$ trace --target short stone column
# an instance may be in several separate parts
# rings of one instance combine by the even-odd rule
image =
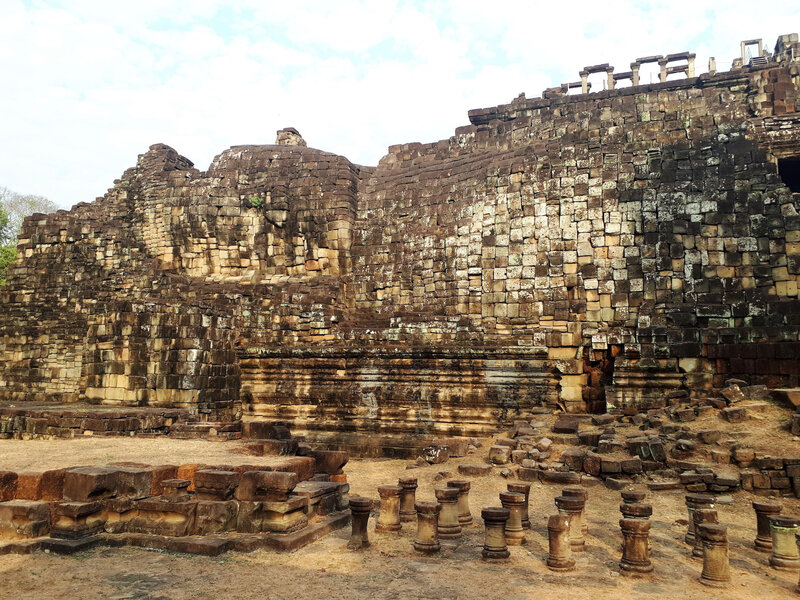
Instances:
[[[622,514],[624,519],[648,519],[652,516],[653,510],[652,505],[641,503],[623,503],[619,505],[619,509]]]
[[[462,531],[458,518],[458,509],[457,502],[460,491],[457,488],[445,487],[435,489],[435,495],[439,504],[441,505],[437,529],[440,538],[445,539],[452,539],[461,537]]]
[[[372,499],[361,497],[351,497],[349,500],[349,505],[352,517],[352,535],[346,547],[352,550],[356,550],[370,546],[367,529],[370,513],[373,503]]]
[[[621,496],[623,503],[628,504],[637,503],[641,503],[645,500],[646,496],[646,492],[643,490],[627,490],[621,492]]]
[[[508,550],[505,535],[505,526],[511,512],[508,509],[500,507],[487,507],[482,509],[481,514],[485,527],[485,540],[482,555],[484,559],[503,559],[508,558],[510,554]]]
[[[795,540],[800,526],[800,519],[791,516],[781,515],[770,516],[770,527],[772,539],[772,547],[769,563],[774,569],[791,571],[800,570],[800,554]]]
[[[525,496],[525,500],[522,515],[522,524],[523,528],[530,529],[529,510],[529,499],[531,484],[523,482],[513,482],[507,484],[507,491],[511,492],[520,493]]]
[[[415,508],[415,495],[418,485],[418,481],[416,477],[400,477],[397,484],[402,488],[400,496],[400,502],[399,513],[401,522],[411,522],[417,518],[417,511]]]
[[[378,487],[378,492],[380,496],[380,509],[378,519],[376,526],[376,532],[383,533],[388,532],[401,531],[401,525],[399,511],[400,496],[402,489],[400,486],[390,485]]]
[[[458,512],[458,519],[462,528],[469,526],[473,523],[469,502],[469,492],[471,488],[471,484],[469,481],[461,480],[452,480],[447,482],[447,486],[455,488],[459,490],[459,494],[457,502]]]
[[[775,516],[780,514],[783,507],[781,503],[765,500],[756,500],[752,502],[752,506],[756,514],[757,534],[754,543],[755,549],[761,552],[767,553],[771,552],[772,546],[772,536],[770,528],[770,517]]]
[[[719,524],[704,523],[700,524],[696,533],[701,538],[703,545],[703,568],[699,581],[705,585],[715,587],[727,587],[730,581],[730,571],[728,550],[727,527]]]
[[[581,552],[585,550],[585,540],[580,525],[580,514],[585,508],[585,499],[578,497],[560,496],[555,498],[555,504],[560,514],[566,516],[569,520],[570,539],[571,549],[574,552]]]
[[[549,554],[546,563],[549,569],[555,571],[568,571],[573,569],[576,561],[572,558],[570,538],[570,522],[568,516],[561,514],[550,516],[548,523]]]
[[[628,519],[624,518],[619,521],[623,537],[623,551],[621,560],[619,564],[622,574],[628,574],[649,573],[654,569],[649,558],[649,533],[651,525],[650,521],[645,519]]]
[[[585,504],[588,500],[588,493],[586,489],[575,487],[562,489],[562,496],[569,497],[576,497],[584,499],[584,506],[579,515],[580,529],[584,538],[588,533],[588,526],[586,518]]]
[[[695,534],[693,516],[694,510],[698,508],[711,509],[715,508],[715,500],[713,496],[702,494],[687,494],[685,498],[688,514],[688,530],[684,539],[686,544],[694,545],[695,539]]]
[[[420,552],[427,553],[432,553],[440,550],[440,546],[438,534],[438,518],[441,507],[437,502],[415,502],[415,508],[417,523],[417,530],[413,545],[414,549]]]
[[[706,523],[713,524],[717,524],[719,523],[717,511],[713,509],[695,509],[693,515],[695,531],[697,533],[698,526]],[[692,557],[697,558],[702,558],[704,554],[702,540],[699,535],[695,535],[695,543],[692,552]]]
[[[525,535],[522,523],[522,519],[525,503],[525,498],[523,494],[514,492],[501,492],[499,495],[502,506],[509,510],[510,515],[505,526],[505,531],[506,543],[509,545],[522,545],[525,541]]]

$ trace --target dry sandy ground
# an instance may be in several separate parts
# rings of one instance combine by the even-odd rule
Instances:
[[[766,565],[766,556],[751,549],[756,524],[749,493],[736,493],[733,504],[718,506],[721,522],[728,524],[733,584],[728,590],[717,591],[696,582],[702,565],[689,557],[689,549],[682,541],[685,530],[683,494],[679,491],[659,492],[648,499],[655,506],[651,542],[655,573],[642,579],[619,576],[619,494],[599,486],[589,488],[587,552],[577,555],[577,570],[562,575],[550,572],[543,563],[547,553],[546,518],[555,512],[552,498],[559,494],[560,486],[534,484],[531,495],[531,529],[526,546],[512,548],[508,562],[488,563],[481,559],[482,527],[477,524],[468,529],[459,544],[445,544],[439,556],[425,557],[412,550],[413,526],[407,523],[399,534],[374,534],[371,520],[372,548],[357,553],[345,549],[349,531],[341,530],[297,552],[282,554],[261,551],[251,554],[230,553],[216,558],[183,555],[129,548],[119,549],[99,548],[68,557],[45,554],[0,556],[0,598],[27,599],[251,599],[335,599],[354,598],[389,599],[535,599],[690,598],[746,598],[773,599],[793,597],[798,574],[774,571]],[[218,462],[222,463],[253,462],[256,458],[240,454],[240,444],[160,439],[93,438],[68,441],[0,441],[0,464],[9,469],[40,468],[130,460],[153,463]],[[353,493],[377,498],[377,485],[395,482],[400,475],[413,474],[419,477],[418,499],[433,500],[433,489],[448,478],[458,478],[456,465],[477,460],[476,456],[408,471],[404,460],[352,460],[346,468]],[[482,506],[499,505],[497,493],[505,489],[505,480],[497,474],[472,480],[471,504],[476,517]],[[800,501],[785,498],[785,513],[800,514]],[[440,471],[451,473],[441,479]]]

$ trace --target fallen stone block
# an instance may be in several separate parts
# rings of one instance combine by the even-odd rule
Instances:
[[[445,462],[449,459],[449,450],[448,446],[428,446],[422,449],[422,458],[429,464],[441,464]]]
[[[517,475],[520,480],[525,481],[533,482],[534,481],[539,481],[539,477],[541,472],[539,468],[532,468],[520,466],[518,470]]]
[[[579,427],[579,421],[576,417],[568,416],[562,416],[557,419],[552,428],[553,433],[566,434],[577,434]]]
[[[770,394],[775,401],[783,404],[789,407],[796,408],[800,407],[800,388],[779,388],[771,391]]]
[[[591,419],[591,423],[596,426],[601,426],[608,425],[616,421],[616,417],[613,415],[605,413],[607,414],[592,415]]]
[[[451,438],[439,438],[434,441],[434,445],[439,446],[447,446],[450,458],[454,458],[468,456],[470,442],[469,438],[449,437]]]
[[[581,476],[579,473],[567,471],[555,471],[541,470],[538,478],[543,482],[547,483],[568,484],[570,485],[575,484],[579,484],[581,480]]]
[[[489,459],[491,463],[498,465],[503,465],[508,463],[511,458],[511,447],[500,445],[492,445],[489,450]]]
[[[574,448],[568,448],[564,450],[561,455],[561,461],[574,471],[584,471],[584,460],[587,453],[586,448],[576,447]]]
[[[731,404],[739,402],[747,398],[738,384],[733,384],[721,390],[721,393],[726,400]]]
[[[724,409],[720,411],[720,416],[725,420],[731,423],[737,423],[744,422],[748,417],[747,410],[741,406],[732,406]]]

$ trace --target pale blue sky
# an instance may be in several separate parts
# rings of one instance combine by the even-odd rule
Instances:
[[[692,50],[698,54],[698,73],[705,72],[709,56],[716,56],[719,70],[728,69],[742,39],[762,37],[770,50],[779,34],[800,31],[800,8],[735,1],[603,2],[419,1],[296,1],[138,0],[134,2],[99,0],[30,1],[0,0],[0,70],[5,86],[0,101],[0,185],[20,192],[42,194],[64,207],[99,196],[154,142],[168,143],[205,170],[214,155],[234,144],[273,142],[277,128],[298,127],[310,146],[344,155],[356,163],[375,165],[390,144],[448,138],[456,127],[467,123],[467,109],[506,103],[522,91],[532,98],[547,87],[578,79],[577,72],[584,66],[608,61],[624,72],[635,57]]]

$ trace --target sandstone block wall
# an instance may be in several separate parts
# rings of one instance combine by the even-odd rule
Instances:
[[[203,173],[166,145],[153,145],[101,200],[64,212],[27,219],[19,248],[20,260],[0,294],[0,397],[12,400],[83,400],[102,403],[176,406],[194,411],[200,420],[229,421],[244,412],[292,421],[298,429],[376,429],[399,432],[481,433],[530,406],[545,404],[576,411],[660,406],[667,392],[682,387],[698,393],[734,375],[782,388],[800,384],[800,215],[800,195],[785,185],[800,148],[800,66],[782,49],[762,64],[680,80],[573,96],[554,94],[470,112],[470,123],[439,143],[394,145],[375,168],[355,166],[342,157],[307,148],[293,129],[274,146],[238,146],[221,153]]]

